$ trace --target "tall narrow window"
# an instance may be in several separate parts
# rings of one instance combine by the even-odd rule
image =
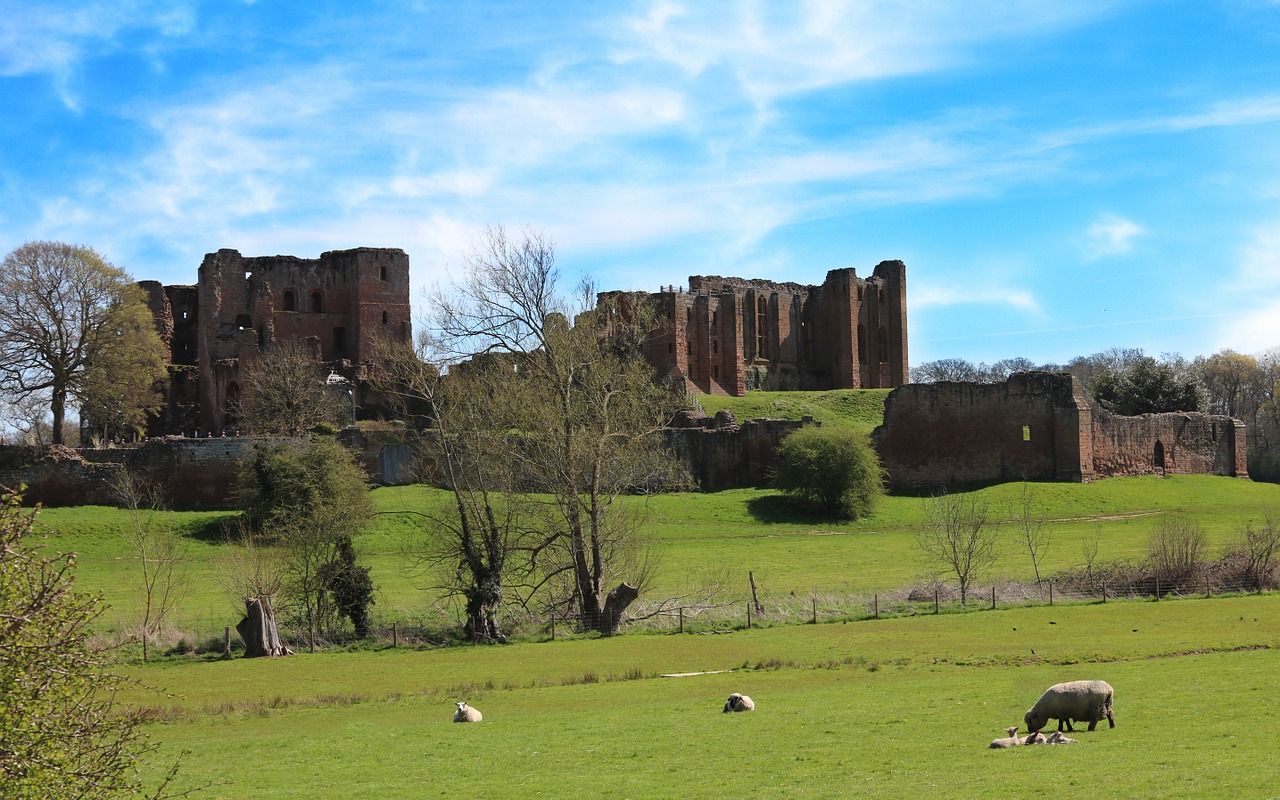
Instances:
[[[380,280],[385,281],[387,280],[387,267],[383,264],[380,268]]]
[[[1032,440],[1031,429],[1030,425],[1023,425],[1022,428],[1022,440],[1028,442]]]
[[[768,299],[762,296],[758,299],[756,317],[757,347],[757,356],[762,359],[768,359],[768,350],[767,346],[768,340],[767,324],[768,320]]]
[[[384,310],[381,315],[382,319],[382,324],[384,325],[388,324],[388,312]]]
[[[341,353],[345,352],[345,328],[341,327],[335,327],[333,332],[334,340],[334,352]]]
[[[879,359],[880,363],[889,363],[889,338],[886,328],[882,327],[879,330]]]
[[[323,313],[323,297],[320,291],[316,291],[311,294],[311,313]]]
[[[291,290],[285,290],[283,297],[283,310],[287,312],[294,312],[296,309],[296,301],[294,292]]]

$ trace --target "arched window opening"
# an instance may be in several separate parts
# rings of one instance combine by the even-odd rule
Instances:
[[[241,331],[252,328],[252,321],[250,316],[245,314],[241,314],[236,316],[236,327]]]
[[[1165,454],[1163,444],[1157,440],[1154,447],[1153,460],[1154,467],[1159,470],[1164,470],[1165,466]]]
[[[296,300],[294,292],[291,290],[284,291],[283,300],[283,310],[287,312],[292,312],[296,311]]]
[[[311,313],[323,313],[323,296],[321,292],[316,291],[311,294],[310,300],[311,302]]]

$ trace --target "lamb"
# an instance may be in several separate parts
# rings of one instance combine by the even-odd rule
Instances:
[[[453,722],[457,723],[462,722],[478,722],[482,721],[483,717],[482,713],[477,709],[470,706],[465,702],[456,702],[457,709],[454,714],[453,718]]]
[[[1021,745],[1034,745],[1045,744],[1047,740],[1045,736],[1038,731],[1034,731],[1021,740]]]
[[[1015,726],[1004,729],[1008,736],[1004,738],[997,738],[990,743],[989,749],[1003,749],[1020,745],[1021,741],[1016,734],[1018,728]]]
[[[1075,743],[1077,740],[1065,736],[1062,732],[1055,731],[1046,738],[1046,744],[1053,745]]]
[[[1115,727],[1112,706],[1114,691],[1110,685],[1101,680],[1083,680],[1056,684],[1048,689],[1025,715],[1024,720],[1029,731],[1039,731],[1052,718],[1059,719],[1058,732],[1062,732],[1064,723],[1067,731],[1074,732],[1072,721],[1089,722],[1088,730],[1093,731],[1098,721],[1107,719],[1111,728]]]
[[[723,713],[751,711],[755,710],[755,705],[750,697],[734,692],[728,698],[723,709]]]

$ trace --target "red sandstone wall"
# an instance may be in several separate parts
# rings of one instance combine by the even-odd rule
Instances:
[[[1206,474],[1247,477],[1244,455],[1244,423],[1229,417],[1196,413],[1172,413],[1125,417],[1098,410],[1094,414],[1092,442],[1095,470],[1099,477],[1156,474]]]
[[[1013,376],[1004,384],[955,383],[911,384],[897,388],[886,399],[884,422],[872,435],[891,484],[900,487],[918,487],[1017,480],[1082,480],[1092,476],[1092,457],[1081,448],[1078,435],[1082,422],[1088,425],[1089,409],[1075,393],[1071,376],[1045,373],[1025,373]]]
[[[950,383],[916,384],[899,387],[886,400],[884,424],[872,435],[892,485],[906,488],[1026,479],[1079,481],[1102,477],[1171,473],[1246,476],[1244,423],[1227,417],[1190,413],[1120,417],[1103,411],[1082,395],[1069,374],[1019,373],[1003,384]]]
[[[803,422],[788,420],[757,419],[721,428],[699,427],[670,428],[665,431],[668,443],[690,471],[702,491],[713,491],[732,488],[763,487],[770,485],[778,464],[777,450],[782,440],[793,431],[813,421]]]

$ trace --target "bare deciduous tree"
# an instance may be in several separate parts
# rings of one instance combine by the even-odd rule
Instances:
[[[1236,539],[1230,546],[1230,551],[1245,559],[1246,573],[1254,583],[1255,589],[1261,591],[1275,579],[1276,556],[1280,555],[1280,521],[1272,511],[1266,510],[1262,525],[1256,529],[1251,523],[1246,523],[1238,527]]]
[[[1024,480],[1020,494],[1010,506],[1009,512],[1020,546],[1027,552],[1032,564],[1037,584],[1042,582],[1040,567],[1046,552],[1051,544],[1051,533],[1045,526],[1044,516],[1036,512],[1034,492],[1029,484]]]
[[[962,605],[966,604],[969,588],[981,573],[993,566],[998,556],[999,533],[997,527],[988,523],[988,504],[969,494],[944,493],[924,500],[925,521],[916,536],[917,545],[927,562],[938,568],[940,574],[948,574],[955,577],[959,585]]]
[[[143,601],[143,615],[139,628],[144,662],[148,659],[149,645],[163,631],[166,619],[184,597],[186,587],[185,572],[182,567],[186,559],[182,540],[167,517],[156,484],[132,470],[122,469],[113,476],[112,489],[117,501],[129,512],[130,524],[126,536],[138,560],[138,570],[135,576],[137,587]]]
[[[337,392],[325,383],[326,374],[319,357],[318,347],[313,340],[276,341],[255,358],[245,359],[241,367],[241,395],[233,410],[241,425],[250,432],[260,434],[296,435],[322,422],[341,426],[345,409]]]
[[[1161,516],[1147,542],[1147,559],[1157,578],[1164,586],[1169,587],[1187,583],[1195,579],[1201,566],[1201,555],[1205,547],[1206,537],[1202,527],[1192,518],[1179,514],[1167,514]]]
[[[622,513],[615,501],[619,496],[679,482],[683,475],[658,434],[682,403],[681,398],[655,382],[654,371],[641,356],[642,345],[660,326],[645,297],[621,294],[597,295],[589,281],[583,281],[572,299],[559,293],[554,246],[539,233],[527,230],[512,239],[502,227],[490,227],[466,257],[466,278],[436,295],[434,327],[452,355],[474,357],[460,369],[486,369],[487,427],[509,445],[507,454],[522,480],[551,498],[536,513],[544,539],[529,551],[541,577],[534,590],[556,586],[563,575],[569,591],[557,602],[576,615],[583,627],[609,635],[617,630],[627,607],[641,594],[646,573],[634,516]]]

